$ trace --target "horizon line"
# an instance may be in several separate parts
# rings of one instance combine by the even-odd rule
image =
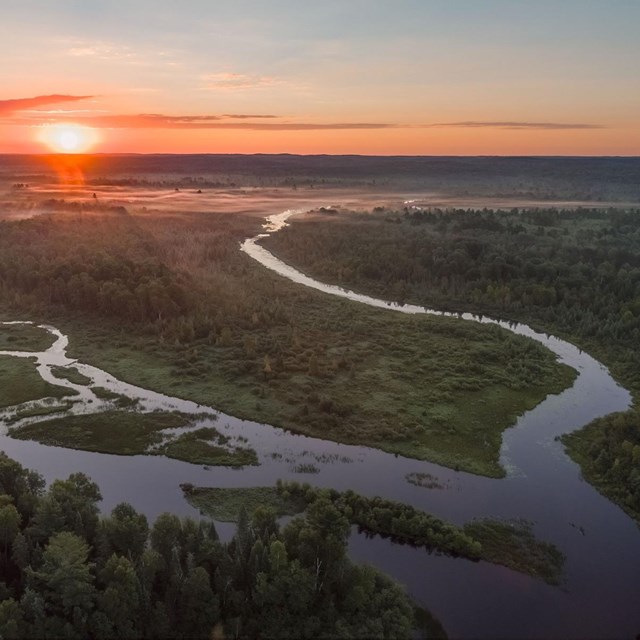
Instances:
[[[371,154],[349,153],[332,154],[324,153],[302,153],[280,152],[269,153],[259,152],[252,153],[214,152],[114,152],[80,153],[76,154],[70,153],[24,152],[0,152],[0,156],[41,157],[79,158],[140,156],[144,157],[161,156],[219,156],[228,157],[232,156],[251,157],[277,157],[284,156],[305,158],[318,157],[328,157],[343,158],[347,157],[362,158],[506,158],[510,159],[521,158],[562,158],[603,159],[621,158],[628,159],[640,159],[640,154],[602,154],[598,155],[586,154],[482,154]]]

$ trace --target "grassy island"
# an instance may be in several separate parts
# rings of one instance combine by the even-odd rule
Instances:
[[[61,398],[76,395],[75,391],[45,382],[37,372],[35,362],[30,359],[20,358],[9,356],[0,356],[0,407],[7,407],[21,404],[30,401],[45,398]]]
[[[36,352],[46,350],[52,345],[54,340],[53,336],[46,331],[30,324],[0,324],[0,351],[32,351]]]
[[[143,454],[164,455],[196,464],[228,466],[241,466],[257,464],[256,452],[247,448],[226,446],[229,440],[212,427],[203,427],[176,435],[162,432],[166,430],[187,427],[193,424],[193,417],[184,414],[160,412],[144,413],[133,411],[108,411],[100,413],[55,418],[11,429],[9,433],[11,437],[23,440],[34,440],[46,445],[121,455],[138,455]]]

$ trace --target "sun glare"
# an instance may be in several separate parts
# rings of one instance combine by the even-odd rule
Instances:
[[[75,154],[80,153],[85,153],[92,149],[98,141],[98,135],[96,130],[82,125],[69,124],[67,125],[55,125],[44,127],[39,137],[40,141],[57,153]]]

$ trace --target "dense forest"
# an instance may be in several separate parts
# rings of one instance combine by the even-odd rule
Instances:
[[[270,507],[278,516],[301,514],[318,501],[329,502],[352,524],[369,537],[379,536],[390,539],[395,543],[424,549],[429,553],[443,554],[475,561],[482,560],[503,565],[556,586],[562,582],[565,558],[555,545],[535,538],[530,521],[490,518],[472,520],[460,527],[410,505],[376,496],[367,497],[350,490],[342,492],[333,489],[313,487],[309,484],[278,480],[275,487],[199,487],[187,482],[181,485],[187,500],[203,514],[217,521],[237,522],[242,508]]]
[[[127,503],[116,506],[109,517],[99,517],[98,504],[101,498],[98,486],[80,472],[52,483],[46,491],[43,478],[0,453],[0,637],[5,638],[329,638],[409,638],[415,625],[414,609],[401,588],[375,569],[353,565],[345,556],[350,523],[329,500],[315,500],[304,517],[296,518],[280,530],[272,511],[260,507],[250,516],[242,511],[235,536],[229,543],[221,543],[211,522],[181,519],[166,512],[151,525]]]
[[[104,251],[95,234],[82,232],[83,222],[67,221],[65,230],[53,241],[51,224],[44,217],[22,222],[1,224],[0,281],[5,289],[27,295],[32,301],[47,305],[61,305],[75,312],[86,312],[133,321],[146,322],[159,321],[177,317],[185,313],[189,304],[186,283],[178,279],[153,253],[152,249],[138,229],[126,222],[127,232],[123,234],[119,220],[127,221],[127,217],[114,214],[107,224],[102,225],[101,232],[118,239],[117,250]],[[22,257],[17,261],[14,252],[19,247]]]
[[[434,551],[475,560],[481,559],[500,564],[535,577],[540,577],[550,584],[556,585],[561,583],[565,557],[553,544],[535,539],[528,523],[512,522],[490,519],[471,521],[462,527],[458,527],[409,505],[378,497],[369,498],[359,495],[352,491],[340,492],[330,489],[319,489],[301,483],[279,481],[276,486],[279,495],[294,500],[301,500],[308,507],[318,501],[330,501],[349,521],[368,534],[388,537],[397,543],[426,548],[430,552]]]
[[[0,298],[6,319],[23,317],[55,324],[71,337],[71,356],[96,365],[129,382],[207,404],[231,414],[338,441],[366,444],[486,475],[499,476],[504,473],[498,462],[501,433],[525,410],[534,407],[546,394],[559,392],[570,383],[574,372],[557,364],[551,354],[537,344],[494,327],[482,327],[449,319],[416,318],[365,308],[314,293],[271,274],[239,250],[239,242],[259,231],[261,219],[249,215],[140,212],[133,214],[90,202],[24,221],[0,222]],[[471,408],[467,400],[471,393],[483,398]]]
[[[619,379],[638,396],[640,387],[640,210],[553,209],[515,210],[429,210],[406,208],[401,211],[378,210],[372,214],[316,215],[295,223],[265,241],[270,250],[318,278],[403,303],[410,302],[457,311],[474,311],[514,320],[520,320],[565,337],[602,359]],[[605,418],[596,425],[566,440],[577,457],[580,440],[580,460],[588,465],[588,477],[639,518],[640,514],[640,491],[637,456],[633,453],[640,444],[640,430],[637,410],[624,417]]]

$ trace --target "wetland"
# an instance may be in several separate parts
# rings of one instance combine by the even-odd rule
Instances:
[[[302,506],[280,501],[276,481],[307,481],[316,491],[333,490],[319,501],[351,527],[347,551],[354,562],[369,562],[404,584],[413,600],[437,617],[452,636],[492,637],[629,633],[637,626],[639,535],[633,520],[581,478],[580,469],[565,455],[563,439],[591,482],[634,515],[635,425],[630,391],[635,393],[635,247],[622,245],[634,237],[637,212],[603,211],[592,203],[545,206],[529,202],[516,211],[487,213],[480,198],[474,211],[433,213],[423,202],[406,204],[416,190],[325,186],[209,187],[209,194],[168,190],[162,185],[92,187],[98,197],[45,182],[18,194],[15,209],[39,215],[0,223],[2,319],[34,322],[0,325],[3,446],[8,455],[52,481],[78,469],[99,483],[104,512],[125,500],[153,521],[164,511],[195,517],[211,502],[218,535],[232,539],[231,521],[269,503],[279,516],[291,517]],[[579,290],[574,299],[556,286],[554,304],[542,266],[521,285],[505,252],[503,262],[469,244],[489,241],[481,234],[493,214],[493,234],[521,224],[528,249],[571,256],[557,241],[578,240],[578,231],[591,227],[591,242],[619,252],[599,280],[589,275],[588,253],[578,256],[585,281],[602,287],[616,300],[581,314],[579,303],[602,294]],[[398,525],[420,515],[473,537],[484,551],[472,558],[429,552]],[[438,243],[450,280],[431,281],[405,256],[431,260]],[[378,506],[376,522],[335,507],[347,491]],[[535,219],[532,210],[563,207],[575,213]],[[393,526],[380,509],[391,503],[403,506]],[[457,254],[455,242],[474,263],[469,265]],[[588,462],[604,446],[608,457]],[[560,275],[574,267],[555,265]],[[483,271],[490,257],[495,271]]]

